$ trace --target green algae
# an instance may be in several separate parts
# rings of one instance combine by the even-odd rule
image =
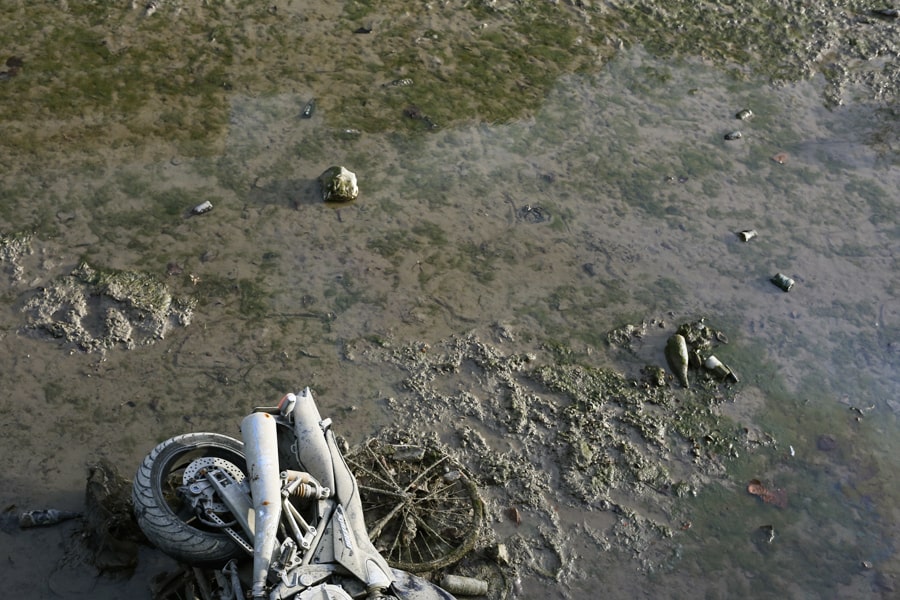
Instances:
[[[172,303],[173,297],[167,286],[154,276],[146,273],[131,271],[104,269],[98,269],[83,261],[72,273],[76,279],[95,288],[100,293],[108,296],[115,300],[135,309],[153,314],[161,315],[167,313]]]
[[[0,100],[18,107],[0,150],[33,160],[70,148],[90,146],[127,149],[140,141],[157,140],[194,155],[213,155],[222,151],[233,102],[239,97],[272,95],[284,91],[290,81],[315,94],[333,131],[425,133],[421,121],[403,118],[403,109],[412,104],[443,128],[466,122],[505,123],[535,114],[562,74],[597,72],[621,45],[642,44],[659,57],[700,57],[732,70],[736,85],[752,77],[794,82],[822,71],[835,87],[834,101],[848,79],[896,94],[867,75],[869,69],[847,70],[845,63],[895,55],[888,22],[858,23],[868,7],[855,0],[843,0],[798,10],[786,2],[758,5],[730,2],[710,8],[684,0],[659,5],[634,4],[570,6],[543,2],[500,3],[474,2],[461,7],[347,2],[336,17],[299,36],[310,16],[247,5],[247,9],[211,4],[180,10],[169,4],[147,19],[123,5],[93,3],[71,6],[66,13],[54,1],[32,3],[0,23],[0,34],[26,58],[21,74],[0,85]],[[670,68],[643,65],[631,85],[652,94],[678,84],[682,94],[691,92],[690,82],[679,83]],[[327,135],[298,146],[299,153],[313,157],[325,149]],[[822,69],[818,56],[831,44],[837,44],[837,68]],[[371,35],[355,36],[352,32],[366,18],[380,23]],[[61,126],[36,135],[28,124],[50,120]],[[633,142],[633,134],[614,124],[621,143]],[[402,76],[414,84],[396,88],[383,85]],[[322,90],[321,79],[327,73],[329,87]],[[644,112],[641,120],[657,118]],[[677,94],[659,100],[670,103]]]
[[[197,300],[188,296],[174,296],[165,284],[153,275],[142,272],[99,268],[83,261],[69,274],[56,277],[25,301],[21,311],[28,313],[28,327],[76,345],[86,352],[107,350],[118,347],[133,348],[141,344],[150,344],[163,339],[172,327],[189,325]]]

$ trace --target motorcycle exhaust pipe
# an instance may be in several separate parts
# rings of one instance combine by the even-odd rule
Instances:
[[[281,516],[281,481],[279,464],[276,425],[274,417],[267,413],[258,412],[248,416],[242,421],[241,430],[254,509],[252,524],[254,535],[254,548],[252,598],[265,598],[266,581],[277,543],[277,533]]]

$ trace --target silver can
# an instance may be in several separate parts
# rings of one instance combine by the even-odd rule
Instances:
[[[789,277],[779,272],[771,278],[771,282],[785,292],[789,292],[795,284],[795,281]]]
[[[728,380],[734,383],[739,383],[739,380],[737,376],[731,368],[723,363],[717,357],[711,355],[704,361],[703,366],[715,376],[723,380]]]
[[[194,207],[191,211],[193,215],[198,215],[203,214],[212,210],[213,206],[210,201],[206,201]]]

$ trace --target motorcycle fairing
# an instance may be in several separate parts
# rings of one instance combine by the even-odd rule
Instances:
[[[311,391],[308,387],[295,396],[291,413],[297,438],[297,449],[298,459],[305,471],[333,492],[333,498],[336,504],[330,516],[326,535],[332,535],[334,559],[371,588],[387,588],[392,581],[391,570],[384,558],[379,554],[366,535],[355,536],[353,532],[367,532],[357,484],[337,445],[334,435],[330,428],[330,420],[323,420],[314,401]],[[316,556],[314,560],[321,561],[322,557]]]

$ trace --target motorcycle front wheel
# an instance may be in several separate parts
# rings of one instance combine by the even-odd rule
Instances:
[[[247,470],[242,442],[224,435],[213,433],[191,433],[177,436],[160,443],[145,457],[135,476],[132,495],[136,519],[141,529],[151,543],[174,559],[193,565],[219,567],[244,551],[222,528],[200,513],[185,494],[186,472],[201,471],[207,464],[225,469],[235,477],[242,479]],[[214,496],[205,505],[220,508],[214,511],[219,519],[227,523],[234,522],[231,515]]]

